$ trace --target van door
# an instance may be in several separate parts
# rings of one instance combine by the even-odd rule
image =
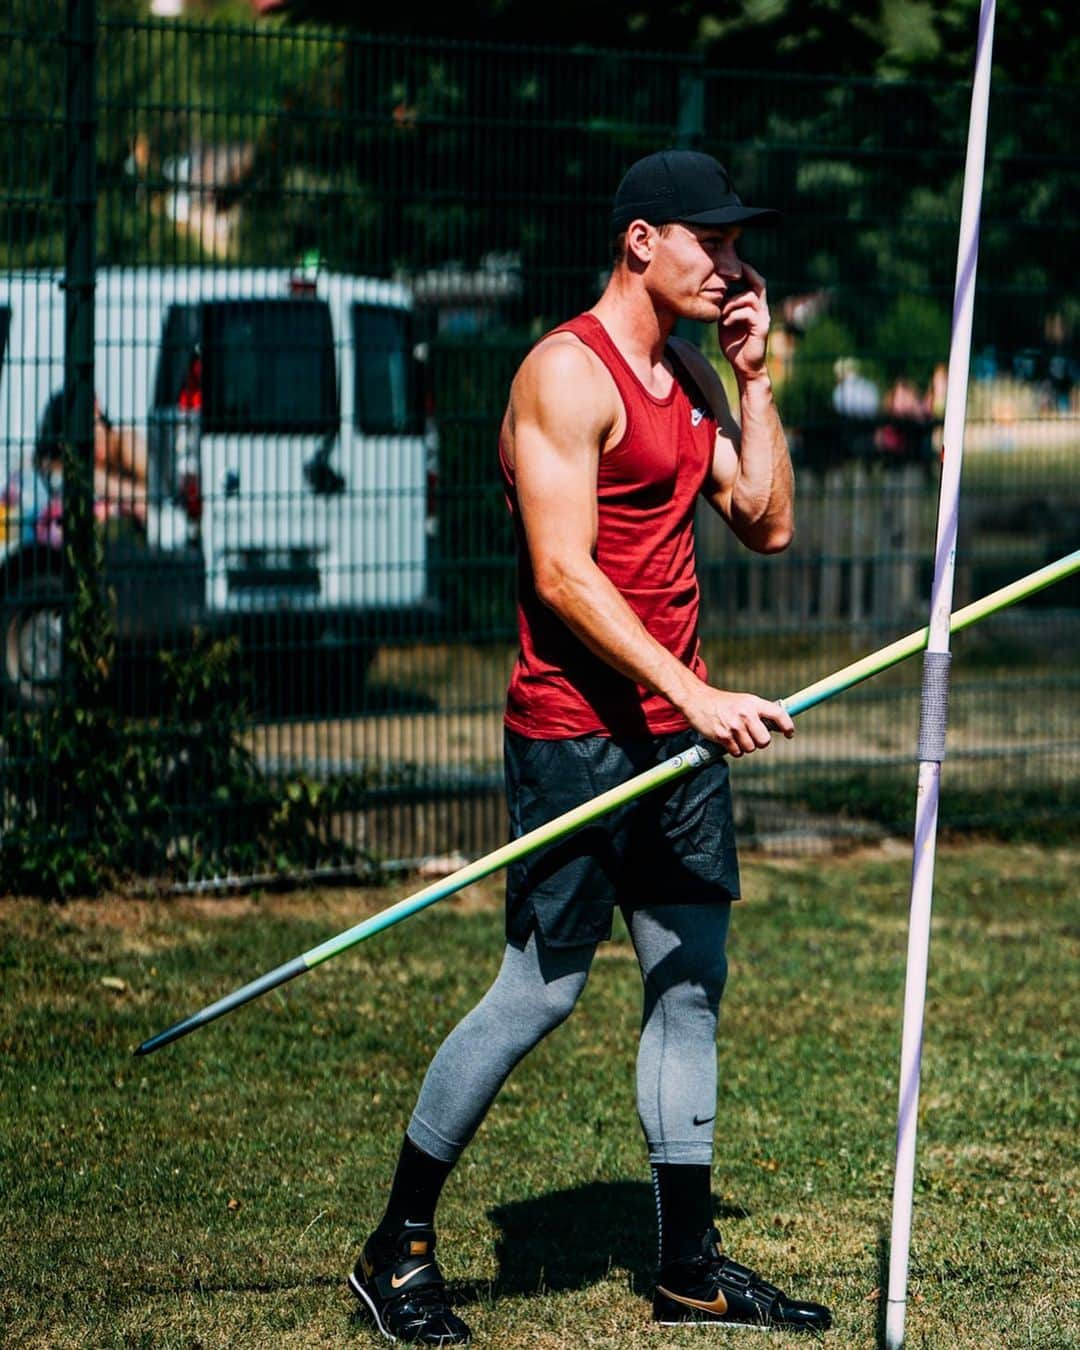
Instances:
[[[328,562],[335,551],[338,514],[332,505],[346,485],[334,465],[340,422],[331,319],[327,303],[313,298],[216,300],[202,303],[195,388],[190,364],[185,378],[186,400],[198,412],[202,538],[207,570],[208,606],[215,613],[241,613],[287,609],[322,609],[333,603]]]
[[[417,355],[413,313],[407,306],[356,300],[348,308],[353,371],[349,425],[344,433],[343,461],[350,465],[349,478],[365,486],[355,508],[358,528],[349,542],[351,549],[349,574],[353,597],[372,610],[412,611],[428,601],[428,551],[432,521],[431,489],[434,469],[425,433],[422,378]]]

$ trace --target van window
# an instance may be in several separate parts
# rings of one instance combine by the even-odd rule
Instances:
[[[176,407],[183,397],[198,399],[204,431],[227,433],[289,433],[323,434],[336,432],[339,422],[337,386],[330,316],[325,302],[287,299],[227,301],[172,306],[166,318],[154,396],[156,407]]]
[[[299,432],[318,435],[337,431],[339,420],[332,329],[328,307],[323,301],[286,299],[209,302],[203,305],[202,388],[202,421],[204,431],[262,433]]]
[[[175,408],[192,368],[192,363],[200,347],[200,319],[198,306],[187,304],[171,306],[165,320],[162,348],[157,371],[153,405],[160,408]]]
[[[415,342],[411,315],[400,308],[355,304],[351,307],[355,358],[354,421],[357,429],[370,434],[418,433],[423,431],[422,388],[419,365],[414,355]]]

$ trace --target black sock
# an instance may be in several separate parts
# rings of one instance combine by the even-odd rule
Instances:
[[[711,1188],[711,1167],[707,1164],[659,1164],[652,1167],[658,1224],[658,1263],[662,1267],[673,1261],[689,1258],[701,1253],[703,1236],[712,1228],[713,1212]]]
[[[397,1236],[406,1223],[433,1225],[436,1207],[443,1185],[455,1165],[441,1161],[423,1151],[406,1135],[402,1145],[385,1212],[375,1231],[374,1240],[380,1245]]]

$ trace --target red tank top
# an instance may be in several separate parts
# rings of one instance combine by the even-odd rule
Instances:
[[[595,560],[629,604],[648,632],[700,678],[707,676],[697,637],[700,595],[695,566],[694,519],[696,504],[712,461],[717,424],[699,389],[669,348],[676,379],[668,396],[656,399],[642,385],[595,316],[582,314],[551,332],[572,332],[599,356],[613,377],[625,410],[626,429],[618,444],[601,456],[598,469],[598,527]],[[625,737],[681,731],[689,724],[667,700],[622,675],[594,654],[537,598],[512,473],[500,449],[500,461],[518,545],[517,605],[519,650],[508,688],[504,723],[524,737],[559,739],[594,734]]]

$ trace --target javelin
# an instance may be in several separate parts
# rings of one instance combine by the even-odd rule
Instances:
[[[722,758],[721,750],[705,742],[664,761],[530,831],[265,974],[143,1042],[133,1053],[147,1055],[317,966],[404,919],[525,856],[653,790]],[[926,648],[930,631],[925,627],[808,686],[780,702],[793,717]],[[1080,549],[964,607],[951,616],[952,629],[958,631],[1080,570]]]

